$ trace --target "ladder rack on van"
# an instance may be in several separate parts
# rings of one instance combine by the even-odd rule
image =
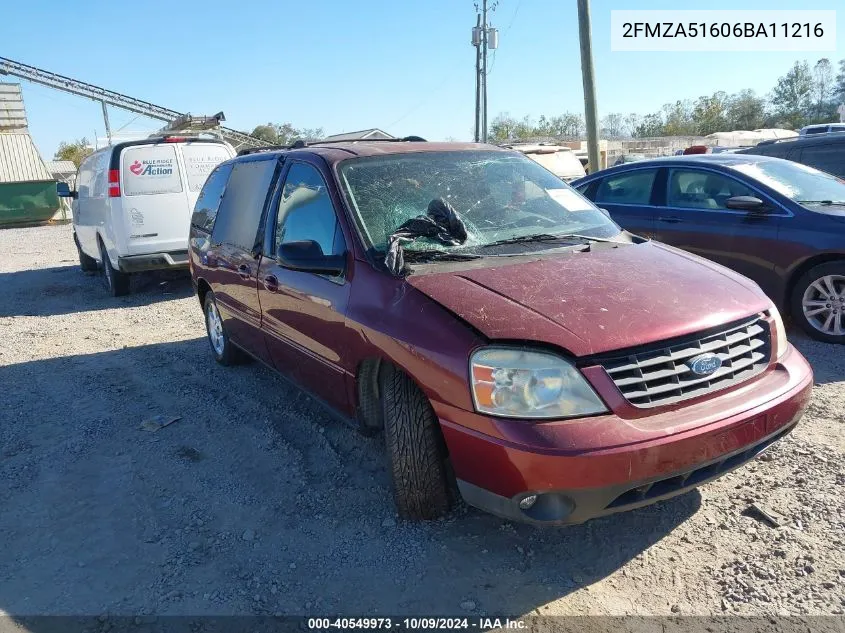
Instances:
[[[222,111],[214,115],[210,116],[195,116],[188,114],[181,115],[154,133],[150,134],[149,138],[163,138],[170,137],[175,135],[192,138],[200,138],[204,136],[210,136],[224,141],[224,136],[221,130],[220,125],[221,121],[225,121],[225,117]]]

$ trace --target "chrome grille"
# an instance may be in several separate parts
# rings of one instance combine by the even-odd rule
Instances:
[[[601,360],[600,363],[629,402],[637,407],[654,407],[673,403],[703,395],[744,381],[763,371],[768,364],[771,353],[771,334],[768,322],[760,316],[730,325],[716,332],[636,349],[625,355]],[[694,373],[687,363],[696,356],[708,352],[717,355],[723,364],[712,375],[702,376]]]

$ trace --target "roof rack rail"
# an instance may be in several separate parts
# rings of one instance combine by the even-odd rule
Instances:
[[[328,140],[312,141],[305,144],[306,146],[316,145],[344,143],[371,142],[428,142],[424,138],[415,135],[405,136],[406,137],[384,139],[380,138],[376,139],[371,139],[367,138],[363,139],[346,139]]]
[[[282,151],[296,148],[292,145],[268,145],[268,146],[245,148],[238,151],[236,156],[241,156],[270,151]]]
[[[181,136],[193,138],[200,138],[204,135],[223,140],[223,135],[220,129],[220,122],[226,120],[222,111],[210,116],[194,116],[190,114],[184,114],[174,119],[169,123],[157,131],[150,134],[148,138],[163,138],[175,136]]]
[[[295,140],[291,145],[274,145],[243,149],[237,152],[237,156],[241,156],[268,151],[282,151],[331,144],[366,142],[428,142],[424,138],[417,136],[407,136],[402,138],[384,139],[367,139],[345,140],[307,141],[300,139]]]

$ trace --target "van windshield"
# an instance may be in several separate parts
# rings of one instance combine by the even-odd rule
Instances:
[[[471,249],[503,240],[538,234],[577,234],[589,237],[606,238],[620,234],[620,229],[588,200],[532,160],[518,153],[484,150],[406,153],[344,160],[339,167],[340,180],[362,230],[371,246],[380,251],[385,250],[390,235],[407,220],[425,214],[432,201],[442,200],[450,205],[466,226],[468,238],[461,246],[449,246],[422,238],[403,246],[407,250],[450,249]]]

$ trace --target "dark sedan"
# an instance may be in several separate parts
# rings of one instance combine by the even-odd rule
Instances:
[[[625,229],[709,258],[753,279],[771,298],[815,339],[845,344],[845,181],[807,166],[776,158],[736,154],[667,157],[607,169],[571,183],[577,190],[609,212],[613,219]]]

